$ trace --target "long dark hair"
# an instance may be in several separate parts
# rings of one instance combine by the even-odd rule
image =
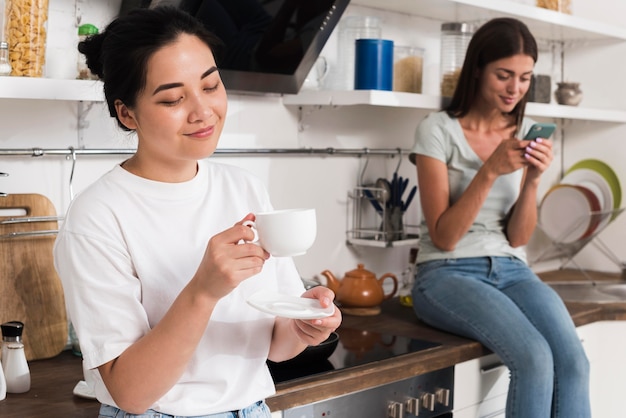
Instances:
[[[213,51],[221,45],[221,41],[205,28],[203,24],[187,13],[171,6],[164,6],[151,9],[138,8],[112,21],[101,34],[94,35],[79,43],[78,50],[86,56],[86,62],[91,72],[104,81],[104,91],[110,115],[116,118],[121,129],[128,131],[130,130],[118,120],[114,102],[119,99],[129,108],[134,108],[139,93],[145,88],[148,61],[153,54],[163,47],[174,42],[182,34],[189,34],[197,37]]]
[[[536,40],[524,23],[512,18],[495,18],[482,25],[474,34],[468,46],[465,59],[454,94],[449,104],[445,109],[450,116],[458,118],[466,115],[475,101],[480,88],[478,74],[491,62],[519,54],[523,54],[531,57],[535,63],[538,57],[538,50]],[[524,115],[525,106],[527,101],[527,93],[509,114],[514,118],[516,126],[519,128]]]

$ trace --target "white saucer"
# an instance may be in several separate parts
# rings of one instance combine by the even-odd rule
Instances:
[[[80,397],[88,399],[96,399],[95,393],[90,390],[86,382],[82,380],[76,384],[76,385],[73,390],[73,394],[79,397]]]
[[[295,319],[317,319],[330,316],[334,313],[335,307],[333,304],[326,308],[321,307],[318,300],[313,299],[274,293],[263,290],[252,295],[247,301],[253,307],[263,312],[277,316]]]

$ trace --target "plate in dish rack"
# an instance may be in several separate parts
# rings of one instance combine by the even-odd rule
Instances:
[[[305,298],[266,291],[262,290],[250,296],[247,300],[248,304],[263,312],[277,316],[295,319],[317,319],[327,317],[333,315],[335,308],[334,303],[326,308],[322,307],[317,299]]]

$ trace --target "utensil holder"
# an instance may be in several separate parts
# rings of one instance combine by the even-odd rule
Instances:
[[[399,207],[388,207],[383,203],[381,203],[384,190],[373,186],[363,186],[355,188],[348,193],[347,234],[347,243],[351,245],[357,245],[377,247],[393,247],[411,245],[416,245],[419,237],[417,225],[409,225],[404,223],[404,215]]]

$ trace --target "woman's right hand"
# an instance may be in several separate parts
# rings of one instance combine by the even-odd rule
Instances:
[[[243,222],[256,219],[253,214],[248,214],[241,221],[210,239],[199,267],[194,278],[199,281],[200,288],[205,290],[213,298],[218,300],[228,294],[243,281],[261,272],[264,262],[271,256],[258,245],[249,242],[254,239],[254,234],[250,227],[244,226]]]
[[[484,167],[497,176],[508,174],[513,172],[528,165],[528,164],[524,156],[526,143],[515,138],[503,139],[493,152],[485,162]]]

